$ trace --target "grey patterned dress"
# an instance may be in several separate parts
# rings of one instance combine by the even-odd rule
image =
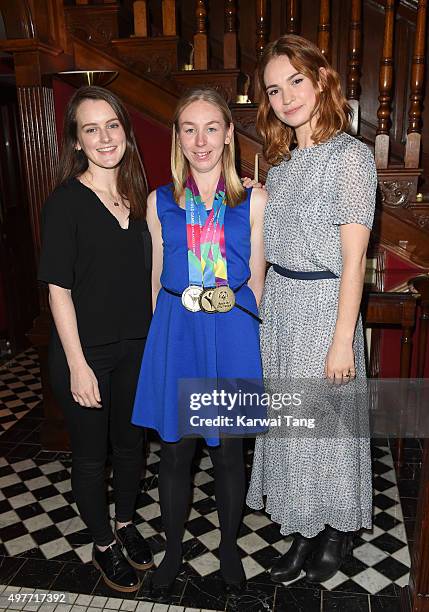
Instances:
[[[344,133],[339,133],[327,142],[304,149],[295,149],[290,159],[270,169],[267,180],[268,199],[264,225],[265,252],[266,260],[292,270],[306,271],[329,270],[340,276],[342,269],[340,224],[357,223],[371,228],[374,214],[376,186],[376,172],[372,154],[364,144]],[[327,437],[271,436],[270,432],[257,438],[250,486],[246,502],[251,508],[261,510],[264,506],[262,496],[266,496],[266,510],[274,521],[280,524],[282,535],[298,532],[307,537],[314,537],[327,524],[344,532],[371,527],[372,505],[372,482],[369,443],[368,437]],[[325,358],[333,337],[336,322],[340,279],[296,280],[278,275],[271,266],[268,272],[260,310],[263,321],[261,328],[261,348],[265,378],[299,380],[313,377],[321,380],[324,375]],[[365,380],[364,343],[360,319],[356,329],[354,345],[357,379]]]

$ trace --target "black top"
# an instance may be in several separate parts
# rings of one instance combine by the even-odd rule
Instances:
[[[145,221],[130,219],[128,229],[122,229],[117,220],[109,211],[94,192],[76,179],[71,179],[63,185],[55,189],[46,202],[42,211],[42,248],[38,276],[38,280],[70,289],[76,312],[79,335],[82,346],[92,346],[110,343],[125,339],[141,338],[147,335],[151,314],[151,246],[150,235]]]

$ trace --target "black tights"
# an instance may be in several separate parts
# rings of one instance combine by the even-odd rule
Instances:
[[[196,439],[183,439],[176,443],[162,443],[159,477],[159,490],[162,519],[167,541],[166,554],[154,577],[154,584],[159,585],[169,584],[179,571],[182,560],[182,540],[189,509],[191,481],[190,475],[192,459],[195,453]],[[243,509],[245,489],[245,478],[242,440],[238,438],[224,438],[219,447],[209,447],[210,456],[214,467],[216,500],[220,526],[221,538],[219,553],[222,575],[227,582],[240,582],[245,578],[236,542]]]

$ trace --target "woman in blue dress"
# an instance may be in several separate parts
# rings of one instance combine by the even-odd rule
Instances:
[[[184,420],[179,418],[178,392],[180,379],[262,379],[257,307],[262,293],[265,269],[262,229],[266,195],[263,189],[244,189],[235,169],[233,126],[230,110],[221,96],[213,88],[190,90],[179,100],[174,119],[171,159],[173,182],[149,194],[147,219],[153,242],[153,265],[152,282],[154,314],[143,359],[134,408],[132,423],[155,429],[161,437],[161,458],[159,476],[159,488],[161,511],[167,542],[165,555],[153,578],[151,595],[162,598],[171,591],[182,562],[182,542],[189,505],[191,480],[190,471],[196,445],[196,436],[185,438]],[[245,478],[242,439],[238,435],[220,439],[220,431],[212,430],[204,435],[215,471],[215,493],[221,533],[219,552],[221,574],[229,592],[242,587],[245,579],[236,540],[244,504]]]

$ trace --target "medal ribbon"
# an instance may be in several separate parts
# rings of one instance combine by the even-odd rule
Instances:
[[[208,215],[205,205],[201,199],[195,180],[190,173],[186,182],[185,195],[187,234],[189,284],[206,287],[228,285],[225,239],[224,234],[224,221],[226,206],[225,182],[221,175],[217,186],[212,209]]]

